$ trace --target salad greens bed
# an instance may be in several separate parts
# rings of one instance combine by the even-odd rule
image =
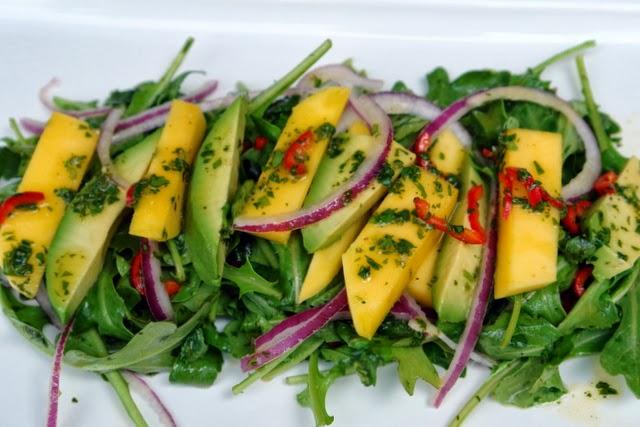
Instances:
[[[301,304],[295,301],[312,256],[304,247],[300,233],[295,230],[285,245],[231,229],[231,218],[238,215],[255,181],[265,168],[283,127],[303,95],[286,91],[311,64],[305,64],[256,97],[239,84],[237,96],[253,97],[248,110],[238,178],[238,190],[229,202],[223,236],[227,243],[223,273],[217,285],[208,284],[197,274],[183,234],[158,247],[163,278],[179,282],[179,290],[170,298],[174,316],[172,321],[155,321],[144,298],[131,282],[132,260],[139,250],[139,240],[129,234],[130,212],[126,213],[111,238],[99,277],[78,309],[65,350],[64,364],[105,375],[135,425],[147,425],[130,394],[129,386],[122,373],[154,374],[167,371],[170,382],[205,387],[213,386],[228,358],[238,359],[254,352],[254,340],[293,314],[326,304],[345,287],[341,273],[326,289]],[[560,229],[557,280],[543,289],[490,302],[476,350],[495,362],[489,377],[450,423],[459,426],[482,399],[490,396],[502,404],[524,408],[558,400],[568,392],[557,368],[566,359],[598,354],[603,368],[612,375],[623,375],[630,390],[640,399],[640,307],[639,263],[606,280],[594,281],[579,297],[574,288],[576,273],[594,259],[597,249],[606,243],[606,236],[587,227],[576,235]],[[233,387],[234,395],[260,383],[281,376],[298,391],[297,402],[312,411],[317,426],[328,425],[334,420],[325,404],[329,388],[340,377],[356,375],[364,386],[375,386],[379,367],[396,364],[399,383],[412,396],[418,379],[437,387],[441,386],[437,367],[447,369],[455,351],[440,338],[429,337],[399,317],[388,316],[370,341],[357,335],[349,317],[333,320],[299,345],[250,373],[245,380]],[[493,151],[504,130],[520,128],[557,132],[563,136],[563,185],[580,171],[585,159],[584,147],[570,122],[555,110],[527,102],[497,100],[468,113],[459,121],[472,136],[474,152]],[[521,72],[486,69],[468,71],[454,78],[441,66],[426,73],[426,99],[442,108],[481,89],[517,85],[554,92],[553,84],[542,76],[548,67],[593,46],[590,41]],[[182,85],[194,72],[177,72],[190,46],[190,41],[158,81],[145,81],[132,88],[112,91],[105,100],[77,101],[54,96],[53,103],[61,110],[81,111],[104,106],[124,108],[126,118],[184,95]],[[585,99],[571,102],[571,106],[587,121],[597,137],[605,171],[620,172],[627,161],[615,148],[620,142],[618,123],[597,108],[581,56],[576,60]],[[56,322],[45,307],[30,303],[7,287],[0,287],[0,304],[11,325],[37,348],[52,355],[56,345],[45,335],[45,327]],[[4,144],[0,149],[0,174],[5,183],[0,189],[2,201],[14,194],[39,138],[25,135],[13,118],[10,122],[13,135],[3,138]],[[392,115],[394,140],[409,150],[427,121],[411,114]],[[452,341],[459,341],[465,323],[433,321]],[[144,140],[144,133],[112,147],[112,157]],[[71,204],[85,203],[85,209],[101,210],[101,197],[80,201],[67,194]],[[83,184],[102,174],[99,160],[93,159]],[[211,128],[225,107],[206,112],[207,129]],[[306,362],[308,374],[288,376],[289,369]],[[414,92],[400,80],[392,85],[393,92]],[[93,117],[86,120],[93,129],[102,126],[105,117]],[[494,173],[478,161],[477,168],[484,173]],[[593,200],[599,197],[594,191],[587,198]],[[257,148],[256,140],[267,143]]]

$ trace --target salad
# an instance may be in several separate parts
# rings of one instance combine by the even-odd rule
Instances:
[[[165,425],[177,425],[169,410],[148,385],[144,376],[167,371],[170,382],[213,388],[226,360],[238,358],[247,377],[232,388],[235,395],[279,376],[298,389],[297,402],[311,410],[317,427],[334,422],[324,401],[332,383],[342,376],[357,375],[364,386],[375,386],[377,368],[395,363],[399,383],[411,396],[419,379],[434,387],[432,406],[438,407],[454,386],[464,387],[463,373],[468,363],[484,366],[491,375],[451,420],[451,426],[461,425],[484,398],[523,408],[555,401],[568,392],[557,368],[566,359],[596,354],[605,372],[624,377],[630,390],[640,399],[640,262],[640,159],[618,153],[620,126],[597,108],[582,53],[596,44],[589,40],[522,71],[471,70],[453,79],[440,67],[427,73],[428,93],[416,94],[400,80],[388,86],[348,62],[313,67],[332,45],[328,39],[270,87],[255,92],[238,83],[238,91],[216,97],[217,81],[207,79],[197,90],[184,92],[183,84],[194,72],[178,71],[194,40],[188,39],[160,79],[113,91],[102,101],[79,101],[52,95],[57,79],[43,87],[38,97],[51,112],[45,123],[28,117],[9,121],[13,132],[0,148],[0,265],[2,273],[0,304],[10,324],[37,348],[53,357],[47,425],[56,426],[62,363],[105,376],[135,426],[147,425],[130,393],[148,399]],[[566,58],[575,58],[583,99],[561,100],[543,71]],[[291,376],[289,369],[305,363],[308,373]]]

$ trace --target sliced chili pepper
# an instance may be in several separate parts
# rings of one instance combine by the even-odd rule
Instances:
[[[126,195],[126,206],[128,207],[132,207],[135,203],[135,192],[136,184],[132,184],[128,189]]]
[[[268,143],[268,139],[264,136],[257,136],[254,143],[254,148],[259,151],[263,150],[266,146]]]
[[[585,293],[586,283],[591,276],[593,271],[593,266],[582,266],[577,272],[574,278],[572,285],[572,289],[575,295],[578,297],[582,296]]]
[[[453,226],[447,223],[445,219],[432,215],[427,214],[429,205],[427,201],[418,197],[414,198],[414,199],[414,204],[417,216],[431,226],[438,230],[447,234],[467,244],[483,244],[486,240],[485,235],[483,230],[473,230],[465,228],[461,226]]]
[[[513,203],[513,185],[517,178],[517,172],[512,168],[507,168],[499,174],[499,179],[504,187],[503,202],[503,211],[502,216],[505,221],[508,218],[512,209]]]
[[[427,152],[431,144],[431,138],[429,134],[424,134],[418,139],[414,142],[413,150],[416,155],[416,164],[422,167],[427,167],[428,163],[426,158]]]
[[[145,289],[142,270],[142,259],[143,261],[142,251],[138,251],[134,256],[131,263],[130,274],[130,281],[133,287],[137,290],[140,295],[145,296]]]
[[[587,209],[591,206],[591,202],[587,200],[582,200],[573,205],[568,205],[566,208],[566,213],[563,219],[562,218],[562,223],[565,228],[570,234],[575,235],[580,234],[580,228],[579,224],[578,219],[583,216]]]
[[[491,149],[484,147],[486,148],[482,148],[481,152],[482,156],[488,159],[492,159],[495,155],[495,154]]]
[[[283,166],[292,173],[296,175],[302,175],[306,173],[306,167],[304,163],[308,158],[308,154],[307,153],[313,140],[313,132],[310,129],[299,136],[289,147],[285,153],[283,160]]]
[[[614,185],[618,177],[616,173],[612,171],[610,171],[601,175],[595,182],[593,187],[596,193],[600,196],[608,194],[612,194],[616,192]]]
[[[39,192],[24,192],[22,193],[18,193],[11,196],[4,200],[0,206],[0,224],[4,223],[8,216],[17,208],[27,205],[33,205],[44,201],[45,197],[43,193]]]
[[[525,168],[519,168],[507,167],[499,176],[504,188],[503,207],[503,218],[507,219],[512,209],[513,199],[513,186],[515,182],[520,182],[524,186],[527,193],[527,199],[530,206],[534,208],[540,203],[544,201],[556,209],[564,209],[564,204],[562,200],[552,197],[533,177]]]
[[[181,284],[174,280],[167,280],[165,281],[164,282],[164,286],[166,291],[169,296],[169,297],[173,297],[176,294],[181,290]]]

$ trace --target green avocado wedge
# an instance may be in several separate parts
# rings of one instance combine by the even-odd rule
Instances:
[[[442,321],[455,322],[463,322],[467,317],[476,284],[478,280],[482,253],[482,245],[470,245],[445,234],[436,262],[433,286],[433,307]],[[474,167],[468,154],[460,178],[461,188],[458,205],[451,220],[451,224],[461,224],[469,229],[467,196],[471,187],[477,184],[485,184]],[[481,223],[486,229],[486,215],[488,206],[486,186],[483,196],[479,201],[478,209]]]
[[[208,134],[200,149],[194,165],[188,199],[185,221],[185,240],[197,273],[207,284],[215,285],[219,283],[224,264],[225,246],[222,236],[223,229],[227,226],[229,199],[235,192],[237,188],[239,161],[246,123],[247,103],[244,98],[237,98],[217,120]]]
[[[83,186],[71,201],[57,230],[47,256],[46,279],[48,295],[54,310],[63,324],[69,321],[95,282],[102,268],[108,243],[126,205],[126,191],[120,188],[103,174],[98,174]],[[160,131],[156,131],[142,141],[126,150],[114,160],[115,171],[129,182],[137,182],[142,178],[148,166],[160,136]]]

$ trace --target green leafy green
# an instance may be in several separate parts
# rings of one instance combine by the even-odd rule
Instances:
[[[217,349],[210,349],[205,341],[204,334],[202,328],[196,328],[184,341],[181,347],[179,356],[176,358],[169,377],[170,382],[177,383],[207,386],[212,384],[215,380],[222,367],[222,353]]]
[[[640,398],[640,287],[638,280],[633,287],[621,301],[622,311],[622,319],[620,324],[613,336],[607,343],[602,351],[600,359],[603,368],[612,375],[623,375],[628,386],[636,397]]]
[[[618,311],[616,305],[611,299],[608,293],[611,287],[611,281],[594,282],[590,285],[567,316],[558,326],[558,330],[563,336],[571,333],[577,329],[600,329],[607,328],[616,323],[619,319]]]
[[[46,315],[42,313],[39,315],[34,315],[33,310],[40,310],[39,307],[30,307],[21,303],[15,299],[8,289],[0,285],[0,306],[4,314],[19,333],[38,349],[48,354],[53,354],[54,346],[43,333]]]
[[[310,255],[305,251],[300,234],[294,231],[286,244],[282,245],[273,245],[277,254],[280,276],[279,282],[284,292],[283,302],[286,304],[294,304],[298,293],[302,286],[310,260]]]
[[[242,265],[242,266],[238,268],[228,265],[228,264],[224,266],[222,277],[237,286],[240,291],[240,295],[241,297],[249,293],[258,293],[279,299],[283,296],[278,289],[274,287],[276,283],[267,280],[254,271],[254,269],[249,260]]]
[[[329,425],[333,423],[334,417],[329,415],[326,409],[326,397],[328,390],[331,385],[340,374],[338,371],[330,371],[326,373],[320,372],[318,365],[318,353],[316,352],[311,355],[309,362],[309,370],[307,380],[307,388],[301,397],[299,396],[298,401],[305,406],[310,407],[314,415],[316,427]]]
[[[417,379],[421,379],[437,388],[440,388],[440,379],[435,368],[420,345],[416,347],[389,347],[391,357],[397,361],[398,365],[397,371],[399,379],[405,390],[409,395],[413,395]]]
[[[518,362],[518,366],[500,381],[492,393],[498,402],[523,408],[529,407],[543,403],[555,401],[568,392],[563,383],[556,365],[547,364],[539,358],[530,358]]]

